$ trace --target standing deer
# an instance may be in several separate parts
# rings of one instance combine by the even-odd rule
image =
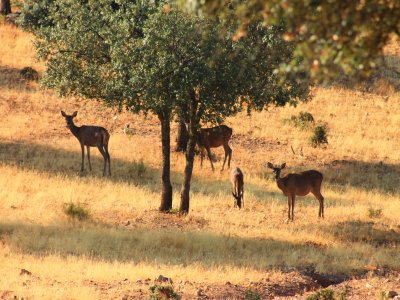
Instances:
[[[234,207],[238,206],[240,210],[243,204],[244,207],[244,176],[242,172],[239,168],[235,167],[237,168],[232,168],[231,173],[231,181],[233,189],[233,190],[232,194],[235,200],[234,205]]]
[[[282,191],[288,198],[288,220],[294,220],[294,214],[295,196],[305,196],[311,192],[316,198],[319,202],[319,212],[318,216],[324,218],[324,198],[321,193],[321,186],[323,178],[323,175],[319,172],[315,170],[310,170],[302,172],[288,174],[283,177],[280,177],[281,170],[285,168],[286,163],[282,163],[281,167],[277,167],[272,164],[268,162],[267,166],[272,169],[278,186]]]
[[[201,166],[202,166],[204,155],[205,157],[204,151],[206,150],[209,159],[214,172],[214,168],[211,156],[211,152],[210,148],[214,148],[222,146],[224,147],[225,154],[224,161],[221,171],[223,172],[227,157],[229,156],[228,161],[228,167],[230,167],[230,163],[232,154],[232,150],[229,146],[228,143],[232,134],[232,129],[225,125],[221,125],[211,128],[201,128],[198,135],[197,143],[201,150]]]
[[[78,139],[81,146],[82,153],[82,157],[81,172],[85,171],[84,170],[84,146],[88,147],[87,148],[87,153],[90,171],[92,170],[91,166],[90,157],[90,147],[97,147],[102,155],[104,160],[103,176],[107,175],[106,174],[106,165],[108,161],[108,175],[111,176],[110,165],[110,156],[108,150],[108,144],[110,135],[106,129],[102,127],[94,126],[83,126],[79,127],[74,124],[73,119],[78,115],[76,110],[72,115],[68,115],[63,111],[60,112],[65,119],[67,124],[67,128],[69,128],[73,135]]]

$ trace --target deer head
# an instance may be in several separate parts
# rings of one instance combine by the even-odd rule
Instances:
[[[63,111],[61,111],[62,116],[65,118],[67,124],[66,126],[67,128],[71,128],[74,124],[73,121],[73,117],[74,119],[77,115],[77,111],[75,111],[72,115],[68,115]]]
[[[284,163],[279,167],[274,166],[272,163],[268,162],[267,165],[268,168],[272,169],[276,179],[279,179],[280,177],[281,170],[285,168],[286,167],[286,163]]]

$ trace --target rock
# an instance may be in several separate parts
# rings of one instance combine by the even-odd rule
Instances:
[[[388,294],[388,298],[394,298],[398,296],[398,293],[397,292],[392,290],[393,291],[389,291]]]

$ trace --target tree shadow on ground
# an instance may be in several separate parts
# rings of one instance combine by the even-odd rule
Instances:
[[[378,248],[393,248],[400,247],[400,229],[396,230],[392,229],[380,222],[366,221],[361,221],[357,220],[355,221],[348,221],[336,223],[334,226],[330,225],[323,228],[324,231],[334,236],[338,240],[345,243],[359,243],[368,244]]]
[[[19,91],[29,89],[31,88],[27,84],[28,81],[23,78],[20,73],[21,70],[14,68],[6,66],[0,66],[0,88],[5,88],[11,90],[17,90]]]
[[[38,144],[22,142],[0,142],[0,163],[15,166],[21,169],[33,170],[49,174],[66,176],[70,178],[89,177],[116,182],[122,182],[143,187],[155,193],[161,193],[161,184],[160,182],[161,170],[145,164],[143,161],[130,161],[113,158],[111,152],[111,177],[103,177],[103,158],[94,154],[97,149],[92,148],[91,155],[92,171],[88,172],[88,166],[87,157],[85,154],[85,170],[82,174],[80,171],[81,161],[81,153],[66,150]],[[201,177],[195,175],[192,181],[192,192],[213,196],[221,196],[221,193],[231,196],[231,185],[227,176],[227,180],[218,180]],[[267,191],[257,185],[248,183],[245,190],[253,192],[257,200],[263,200],[278,196],[279,194]],[[182,174],[171,171],[172,182],[176,190],[180,190],[183,178]]]
[[[326,165],[320,170],[324,175],[324,182],[326,182],[334,189],[343,190],[350,186],[367,191],[377,191],[392,194],[397,194],[400,192],[398,187],[400,186],[400,165],[394,164],[389,164],[382,162],[377,163],[352,160],[333,160],[330,164]]]
[[[244,268],[249,268],[261,271],[274,270],[278,269],[284,272],[309,268],[314,268],[329,273],[351,274],[362,269],[370,259],[370,255],[380,255],[375,253],[366,253],[347,247],[317,247],[311,243],[292,243],[284,240],[245,238],[202,232],[183,232],[173,229],[166,230],[142,229],[129,230],[120,228],[112,228],[101,225],[85,223],[81,225],[69,226],[46,226],[17,223],[0,223],[0,237],[13,251],[35,255],[42,257],[53,254],[64,256],[72,255],[80,257],[88,257],[112,262],[116,261],[125,262],[186,266],[199,264],[205,268],[235,267]]]

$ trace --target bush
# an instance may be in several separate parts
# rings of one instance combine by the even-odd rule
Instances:
[[[246,291],[245,298],[243,299],[248,300],[261,300],[261,295],[256,291],[255,291],[250,290]]]
[[[382,215],[382,209],[380,209],[368,208],[368,214],[369,218],[380,218]]]
[[[309,300],[347,300],[349,292],[349,287],[346,286],[338,295],[335,295],[335,292],[331,289],[321,289],[315,293],[311,295],[306,299]]]
[[[85,220],[89,218],[89,214],[88,210],[83,207],[79,204],[70,203],[66,205],[65,204],[64,211],[65,214],[73,219],[77,219],[80,221]]]
[[[142,159],[138,162],[135,161],[129,169],[128,171],[131,178],[142,178],[145,174],[147,170],[147,168]]]
[[[154,300],[167,299],[175,299],[177,300],[181,298],[174,290],[172,286],[173,285],[154,285],[150,287],[150,299]]]
[[[19,72],[22,77],[27,80],[38,81],[39,77],[39,73],[37,71],[30,67],[24,67],[24,68],[19,71],[21,72]]]
[[[294,115],[292,115],[290,119],[287,120],[287,122],[295,127],[299,128],[303,130],[309,128],[311,123],[314,123],[314,118],[311,113],[307,112],[300,112],[298,116]]]
[[[310,142],[311,144],[314,148],[323,144],[328,144],[327,135],[327,127],[324,125],[318,125],[314,127],[313,134],[310,139]]]

